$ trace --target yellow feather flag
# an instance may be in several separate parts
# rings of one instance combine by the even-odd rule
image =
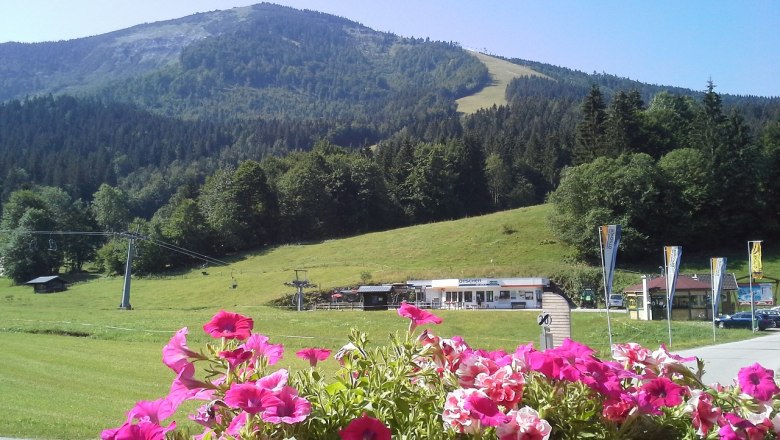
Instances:
[[[753,243],[751,251],[751,274],[754,279],[763,279],[763,274],[761,256],[761,242],[757,241]]]

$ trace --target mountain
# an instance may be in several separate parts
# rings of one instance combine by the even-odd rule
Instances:
[[[442,111],[449,112],[454,100],[480,89],[489,81],[486,67],[455,44],[403,38],[387,33],[378,32],[346,19],[312,11],[305,11],[264,3],[247,7],[194,15],[180,19],[143,25],[99,36],[61,42],[28,44],[8,43],[0,45],[0,57],[7,60],[0,69],[0,100],[49,93],[73,93],[94,95],[108,100],[130,103],[167,115],[186,118],[283,117],[376,121],[378,113]]]

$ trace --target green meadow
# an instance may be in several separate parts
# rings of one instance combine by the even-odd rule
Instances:
[[[151,400],[165,395],[174,375],[161,362],[161,348],[179,327],[189,327],[188,346],[197,350],[209,340],[201,328],[220,308],[252,316],[256,331],[285,346],[285,356],[278,366],[293,369],[305,367],[293,352],[311,346],[337,349],[347,342],[348,331],[354,327],[366,332],[374,343],[383,343],[391,333],[406,330],[408,322],[393,311],[294,311],[270,307],[267,302],[292,292],[284,283],[295,278],[295,269],[306,269],[309,280],[323,289],[361,284],[361,274],[370,276],[371,282],[402,282],[408,279],[520,276],[545,276],[577,268],[568,249],[551,235],[545,221],[549,206],[534,206],[483,216],[321,242],[281,246],[229,258],[230,266],[193,268],[159,277],[133,277],[130,301],[134,310],[119,310],[123,278],[89,274],[63,277],[74,282],[65,293],[34,294],[29,286],[13,286],[7,279],[0,279],[0,411],[0,437],[67,439],[96,438],[102,429],[121,425],[125,414],[138,399]],[[512,350],[520,344],[538,343],[540,331],[536,323],[537,311],[456,310],[435,312],[445,320],[432,331],[444,337],[460,335],[473,347]],[[638,342],[652,348],[668,341],[666,321],[642,322],[628,320],[624,313],[614,311],[611,315],[614,342]],[[573,337],[605,354],[609,345],[605,312],[576,312],[572,314]],[[673,322],[674,350],[712,343],[712,328],[708,322]],[[639,282],[639,268],[623,268],[618,257],[620,287]],[[746,330],[717,330],[718,343],[752,337]],[[766,258],[765,271],[769,274],[778,267],[776,258]],[[730,270],[744,271],[745,260],[730,260]],[[701,271],[707,260],[691,261],[689,269]],[[334,360],[322,365],[326,372],[336,369]]]

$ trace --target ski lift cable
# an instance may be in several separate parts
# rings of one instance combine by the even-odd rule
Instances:
[[[210,263],[223,266],[229,266],[227,262],[213,258],[203,254],[149,237],[134,233],[124,232],[126,233],[102,231],[61,231],[39,230],[34,230],[30,231],[20,231],[28,234],[43,235],[73,235],[96,236],[120,236],[146,240],[156,245],[172,251],[180,253]],[[2,229],[0,233],[9,233],[17,230]],[[31,247],[34,245],[31,242]]]
[[[178,246],[174,244],[165,242],[161,240],[154,238],[147,237],[146,239],[159,246],[167,246],[173,250],[177,250],[188,253],[189,255],[198,257],[203,260],[209,262],[215,262],[221,265],[227,266],[231,264],[230,263],[211,257],[207,255],[203,254]]]
[[[143,238],[146,240],[160,247],[179,253],[210,263],[223,266],[227,266],[230,264],[223,261],[183,248],[160,241],[155,239],[149,238]]]

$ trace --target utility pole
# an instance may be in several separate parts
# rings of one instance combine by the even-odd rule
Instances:
[[[303,288],[314,287],[314,284],[310,284],[307,279],[307,270],[297,269],[295,271],[296,276],[294,281],[284,283],[285,285],[295,287],[296,289],[296,299],[297,311],[302,311],[303,307]],[[301,272],[303,278],[301,280]]]

